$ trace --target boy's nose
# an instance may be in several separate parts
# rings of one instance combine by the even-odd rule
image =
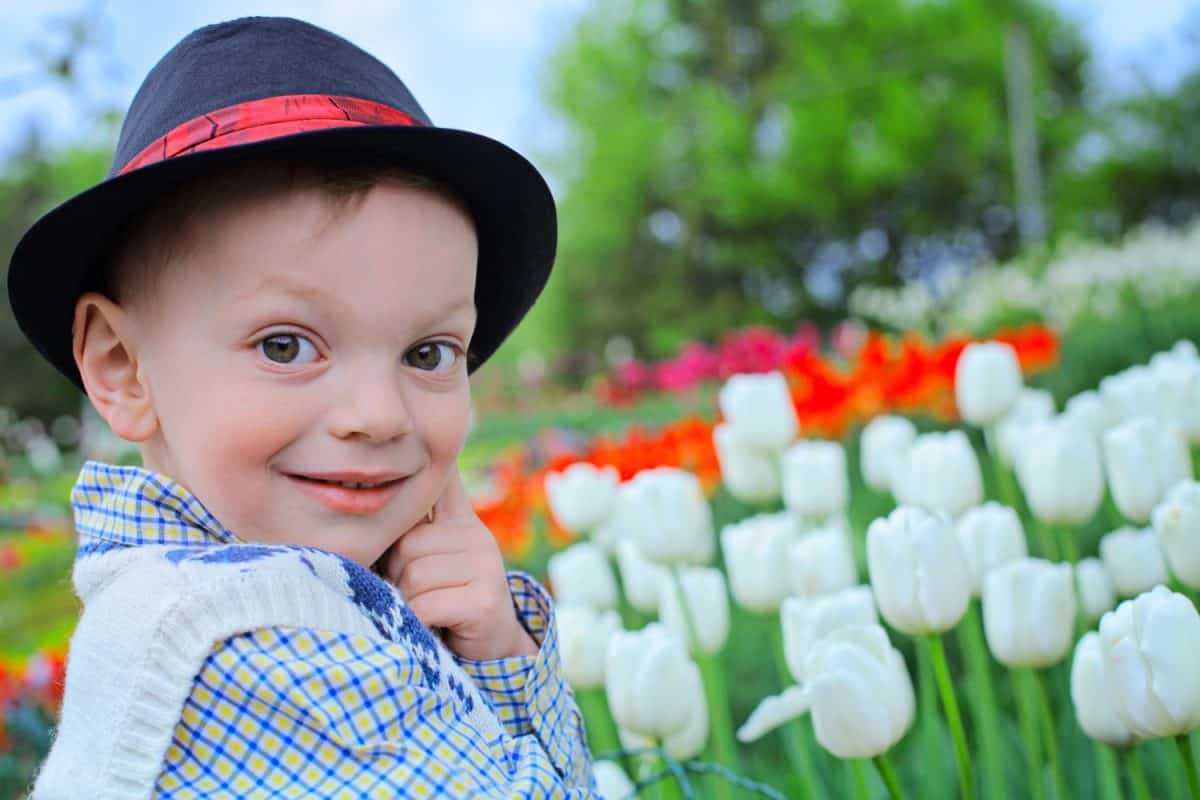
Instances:
[[[351,380],[339,385],[330,423],[330,433],[339,438],[358,438],[376,442],[389,441],[412,432],[413,424],[400,374],[394,369],[359,369]]]

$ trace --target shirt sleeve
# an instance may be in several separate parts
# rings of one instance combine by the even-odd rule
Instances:
[[[536,656],[520,656],[494,660],[477,661],[456,657],[456,661],[473,680],[500,721],[513,736],[535,735],[556,763],[566,765],[587,764],[590,772],[591,757],[587,747],[583,719],[561,665],[552,601],[547,591],[529,574],[511,570],[508,574],[509,587],[519,619],[540,648]]]
[[[172,738],[156,786],[155,798],[272,796],[341,798],[374,796],[472,798],[597,797],[587,746],[579,742],[540,741],[536,725],[519,735],[509,725],[497,736],[475,729],[451,694],[437,692],[424,682],[419,662],[403,647],[390,642],[356,635],[281,626],[260,629],[228,638],[215,646],[195,679]],[[579,714],[572,701],[552,698],[546,707],[557,723],[542,730],[582,737],[579,721],[562,722],[559,718]]]

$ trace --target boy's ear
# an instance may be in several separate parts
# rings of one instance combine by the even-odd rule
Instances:
[[[133,333],[134,325],[127,312],[108,298],[96,292],[86,292],[77,300],[72,330],[74,356],[86,393],[98,412],[116,434],[127,441],[138,442],[148,440],[157,431],[157,420],[149,390],[143,377]]]

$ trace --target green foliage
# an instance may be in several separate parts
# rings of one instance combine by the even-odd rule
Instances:
[[[846,280],[895,280],[903,261],[920,262],[914,249],[929,238],[979,231],[992,252],[1011,256],[1016,244],[1012,205],[1004,67],[1005,35],[1013,23],[1027,29],[1033,45],[1041,154],[1049,181],[1057,177],[1083,130],[1081,67],[1088,55],[1079,34],[1042,2],[970,0],[951,3],[880,0],[834,3],[633,0],[595,4],[551,65],[547,95],[571,127],[573,139],[557,164],[568,188],[560,210],[564,228],[556,282],[563,345],[594,348],[616,332],[630,335],[643,352],[662,356],[688,337],[713,338],[731,325],[805,318],[829,321],[839,316],[837,291]],[[867,229],[886,235],[887,253],[864,251],[855,244]],[[827,287],[803,279],[806,271],[821,273]]]

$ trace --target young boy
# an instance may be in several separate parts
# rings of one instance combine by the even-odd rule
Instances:
[[[9,270],[9,295],[17,321],[38,350],[82,389],[117,434],[140,445],[144,467],[86,463],[71,497],[81,541],[72,579],[85,607],[71,644],[61,719],[53,748],[33,787],[33,798],[250,797],[588,797],[596,794],[580,713],[561,673],[550,598],[530,576],[505,572],[495,540],[472,511],[454,463],[467,434],[469,374],[489,357],[529,308],[547,279],[555,248],[555,211],[546,183],[523,157],[485,136],[434,127],[398,78],[376,59],[324,30],[290,19],[250,18],[203,28],[186,37],[149,73],[124,122],[111,177],[46,215],[20,241]]]

